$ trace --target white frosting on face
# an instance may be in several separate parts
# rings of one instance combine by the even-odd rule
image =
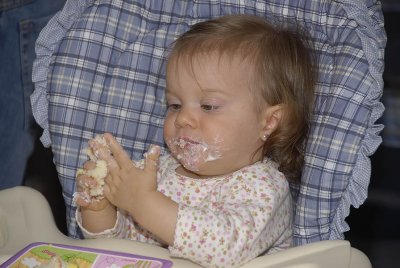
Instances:
[[[166,142],[172,153],[183,166],[187,169],[193,171],[198,171],[201,165],[207,162],[216,160],[222,158],[221,149],[222,140],[219,138],[217,136],[211,144],[204,141],[193,138],[185,138],[179,137],[174,139],[168,140]]]

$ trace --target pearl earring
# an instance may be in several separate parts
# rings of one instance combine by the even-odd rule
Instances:
[[[268,134],[264,134],[262,137],[262,139],[264,142],[268,139],[269,135]]]

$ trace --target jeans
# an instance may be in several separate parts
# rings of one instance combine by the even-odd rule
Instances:
[[[1,66],[0,71],[0,189],[3,189],[15,186],[22,185],[27,162],[34,149],[35,140],[38,136],[32,114],[30,102],[30,96],[33,91],[34,86],[32,82],[32,66],[35,55],[34,46],[37,38],[41,30],[52,16],[64,6],[65,0],[0,0],[0,62]]]

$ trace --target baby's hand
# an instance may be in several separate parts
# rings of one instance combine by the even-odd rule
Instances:
[[[94,189],[99,189],[99,184],[98,180],[88,175],[93,173],[96,168],[96,162],[92,161],[89,161],[84,164],[84,167],[77,172],[77,178],[76,176],[77,184],[77,188],[78,192],[76,192],[74,198],[75,202],[78,206],[92,210],[97,211],[104,209],[110,202],[104,197],[102,192],[101,195],[93,195]]]
[[[108,159],[106,158],[100,158],[106,161],[109,169],[109,174],[106,178],[106,184],[104,190],[105,195],[113,205],[125,210],[131,212],[132,206],[140,206],[141,194],[147,194],[151,192],[157,191],[157,166],[160,153],[160,146],[153,146],[147,153],[143,169],[135,166],[127,153],[112,135],[108,134],[103,134],[108,143],[113,157]]]
[[[89,147],[85,150],[90,160],[85,164],[83,168],[78,169],[76,175],[78,192],[75,193],[74,200],[78,205],[85,207],[91,207],[96,208],[99,204],[90,205],[93,203],[98,203],[104,199],[103,189],[105,184],[104,180],[108,174],[107,162],[99,157],[103,157],[106,159],[112,157],[112,156],[106,141],[102,135],[98,135],[93,139],[89,140]]]

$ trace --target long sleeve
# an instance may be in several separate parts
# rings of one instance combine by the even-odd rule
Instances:
[[[81,214],[78,208],[76,212],[76,217],[78,226],[80,227],[84,238],[115,238],[128,239],[152,244],[161,245],[153,235],[139,226],[135,223],[130,215],[124,211],[120,210],[117,211],[117,217],[115,225],[110,229],[104,230],[103,232],[95,233],[90,232],[83,227],[82,224]]]

